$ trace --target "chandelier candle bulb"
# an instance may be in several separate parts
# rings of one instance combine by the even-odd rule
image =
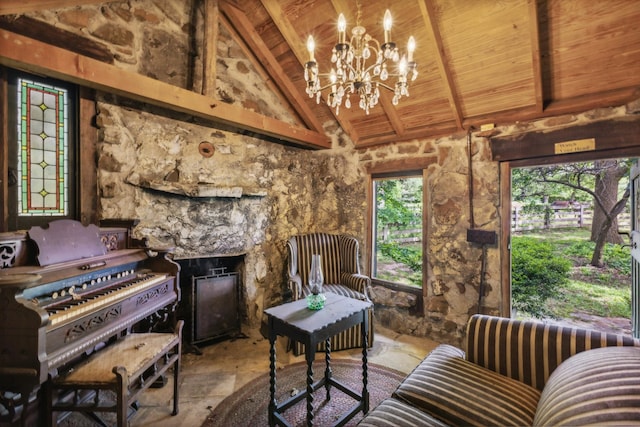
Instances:
[[[408,60],[409,62],[413,62],[413,56],[415,49],[416,45],[415,40],[413,36],[410,36],[407,44]]]
[[[344,44],[346,39],[346,20],[342,12],[339,16],[338,21],[338,42],[342,44]]]
[[[390,32],[392,25],[392,19],[390,11],[388,9],[385,11],[383,23],[384,27],[384,40],[385,44],[389,43],[390,37]]]
[[[310,35],[307,40],[307,49],[309,53],[309,61],[311,62],[315,61],[314,54],[315,47],[315,43],[313,37]]]

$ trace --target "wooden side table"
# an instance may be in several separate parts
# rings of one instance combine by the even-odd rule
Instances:
[[[357,403],[337,421],[335,425],[342,426],[357,413],[361,410],[366,414],[369,409],[369,395],[367,389],[367,356],[369,325],[367,311],[373,305],[369,302],[362,301],[326,292],[326,300],[324,308],[319,310],[311,310],[307,308],[306,300],[302,299],[267,309],[270,350],[270,387],[269,422],[270,426],[278,425],[289,426],[283,414],[287,409],[306,397],[307,415],[307,426],[313,426],[313,392],[324,386],[326,390],[326,399],[330,400],[330,392],[332,385],[354,399]],[[307,363],[307,379],[306,389],[278,405],[275,397],[276,389],[276,358],[275,343],[278,335],[302,342],[305,346],[305,359]],[[352,390],[332,376],[330,338],[346,329],[361,324],[362,338],[362,364],[363,386],[361,394]],[[314,383],[312,365],[315,358],[317,344],[326,341],[325,361],[326,365],[323,378]]]

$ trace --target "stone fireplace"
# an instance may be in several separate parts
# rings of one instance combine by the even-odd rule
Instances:
[[[152,246],[173,246],[175,260],[210,259],[216,263],[242,256],[241,293],[241,314],[249,325],[258,326],[262,320],[263,310],[281,301],[286,292],[285,268],[286,260],[286,242],[291,235],[315,231],[360,233],[359,238],[364,239],[365,181],[356,159],[343,150],[307,151],[216,128],[212,125],[193,123],[177,116],[141,105],[128,103],[112,96],[104,96],[98,104],[97,124],[100,129],[98,172],[100,215],[105,218],[136,218],[140,220],[134,231],[134,238],[146,237]],[[207,266],[197,274],[207,274]]]

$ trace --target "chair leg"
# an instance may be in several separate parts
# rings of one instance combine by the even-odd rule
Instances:
[[[53,387],[48,380],[44,385],[45,391],[44,395],[46,396],[45,421],[47,426],[54,427],[57,425],[56,418],[54,415],[53,404]],[[26,406],[23,410],[26,412]]]
[[[123,367],[115,367],[113,371],[116,375],[116,392],[117,406],[116,410],[117,418],[117,427],[125,427],[127,424],[128,400],[127,391],[128,393],[128,381],[126,369]]]
[[[175,362],[173,367],[174,371],[173,400],[173,411],[172,415],[176,416],[179,412],[179,381],[180,361],[180,357],[178,357]]]

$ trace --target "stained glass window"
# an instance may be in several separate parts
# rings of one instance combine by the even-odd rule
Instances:
[[[69,175],[68,144],[69,134],[68,93],[66,89],[39,83],[22,78],[18,80],[17,100],[18,114],[18,131],[20,147],[18,151],[18,167],[19,171],[18,188],[18,216],[63,216],[68,214],[68,180]]]

